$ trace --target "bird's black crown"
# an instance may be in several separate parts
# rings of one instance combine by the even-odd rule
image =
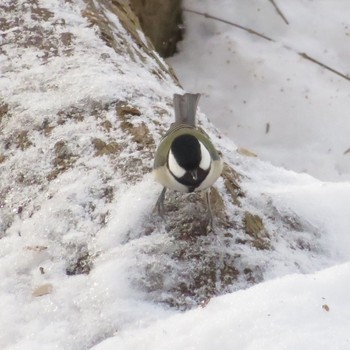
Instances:
[[[171,146],[171,150],[178,164],[186,171],[191,170],[198,168],[201,161],[201,151],[200,144],[197,138],[188,134],[184,134],[186,135],[181,135],[175,138]]]

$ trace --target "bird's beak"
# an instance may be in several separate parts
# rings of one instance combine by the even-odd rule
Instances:
[[[195,179],[195,182],[198,178],[197,169],[193,170],[191,170],[190,173],[194,181]]]

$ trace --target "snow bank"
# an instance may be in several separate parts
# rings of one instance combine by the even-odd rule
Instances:
[[[130,349],[161,349],[165,347],[170,350],[209,349],[276,350],[282,349],[289,350],[327,350],[331,349],[348,350],[350,345],[349,325],[350,311],[350,302],[349,298],[350,288],[350,264],[346,263],[311,275],[290,275],[283,278],[260,284],[249,289],[213,299],[207,306],[190,311],[184,314],[178,314],[159,321],[145,328],[122,332],[94,347],[93,350]]]

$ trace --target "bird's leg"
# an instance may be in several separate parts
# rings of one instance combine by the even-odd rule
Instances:
[[[213,217],[211,208],[210,193],[210,188],[206,191],[205,195],[206,199],[207,213],[209,221],[208,224],[208,229],[210,232],[213,228]]]
[[[166,187],[163,187],[163,189],[159,196],[155,206],[154,210],[157,210],[158,214],[163,218],[164,218],[164,214],[165,210],[164,206],[164,202],[166,190]]]

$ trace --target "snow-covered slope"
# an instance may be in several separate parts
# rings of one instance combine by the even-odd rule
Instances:
[[[343,300],[347,287],[348,265],[333,266],[349,260],[349,228],[350,183],[324,183],[305,174],[301,175],[237,153],[235,144],[219,134],[203,114],[199,112],[199,121],[223,154],[227,166],[213,193],[217,227],[214,233],[204,231],[203,206],[199,196],[168,193],[166,223],[153,215],[152,209],[161,188],[155,184],[150,173],[155,146],[173,119],[172,94],[181,90],[161,67],[159,58],[146,52],[121,25],[116,15],[108,9],[109,1],[94,1],[26,0],[1,2],[1,20],[0,133],[0,349],[81,349],[117,347],[132,349],[150,345],[162,349],[167,340],[175,349],[178,344],[213,344],[214,337],[200,338],[201,328],[210,330],[213,324],[197,322],[197,318],[208,317],[224,333],[227,319],[239,328],[239,318],[263,331],[264,315],[253,313],[269,288],[274,288],[273,300],[265,306],[271,310],[270,341],[278,331],[277,324],[291,308],[275,314],[278,299],[303,308],[309,288],[317,304],[315,309],[305,309],[305,318],[313,322],[316,316],[341,318],[350,310]],[[240,329],[242,347],[254,335],[249,327]],[[317,289],[328,282],[330,299],[323,302]],[[193,340],[187,334],[175,332],[184,328],[193,330]],[[339,288],[345,290],[335,302],[331,299]],[[274,278],[271,282],[249,289],[255,283]],[[205,308],[182,312],[201,304],[209,303]],[[299,271],[309,275],[280,277]],[[315,340],[325,323],[315,327]],[[214,338],[224,347],[228,338]],[[331,266],[335,268],[313,275],[316,271]],[[155,332],[155,339],[141,339]],[[330,311],[322,310],[322,304],[329,304]],[[295,332],[301,334],[303,327],[296,325]],[[346,334],[339,328],[339,340]],[[288,286],[299,285],[298,292]],[[166,331],[175,324],[174,333]],[[158,325],[163,322],[166,332]],[[252,313],[243,314],[248,307]],[[212,298],[227,293],[223,298]]]
[[[170,114],[172,93],[178,91],[171,78],[158,79],[151,71],[159,69],[156,63],[140,50],[134,61],[129,58],[126,45],[117,53],[100,38],[100,30],[88,20],[91,11],[84,2],[46,1],[7,1],[1,3],[1,42],[2,46],[0,88],[1,115],[0,214],[0,349],[81,349],[95,343],[130,323],[154,318],[155,305],[144,303],[127,283],[128,277],[125,263],[134,264],[133,257],[116,246],[128,233],[131,228],[139,227],[145,216],[149,215],[159,189],[148,174],[141,186],[133,188],[133,184],[149,173],[152,165],[149,148],[141,150],[136,139],[146,123],[148,129],[163,130],[164,126],[156,126],[147,120],[161,114]],[[114,15],[106,10],[115,32],[137,48]],[[131,126],[126,124],[128,115],[135,115]],[[95,264],[94,259],[102,255],[101,262]],[[116,205],[116,198],[124,198]]]

